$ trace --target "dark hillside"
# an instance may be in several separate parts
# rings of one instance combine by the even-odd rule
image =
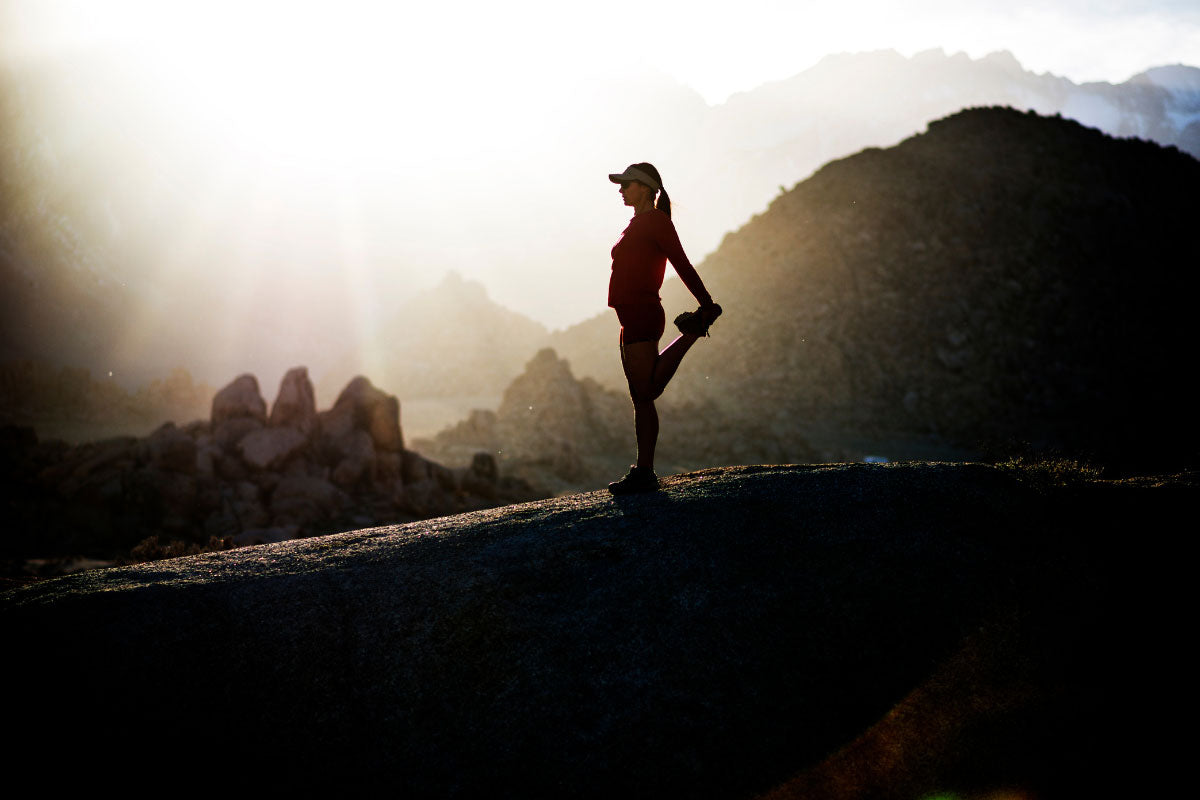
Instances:
[[[1154,766],[1145,790],[1185,761],[1158,743],[1168,709],[1187,718],[1182,595],[1175,516],[1196,504],[1195,476],[1120,484],[969,464],[741,467],[676,476],[656,495],[617,500],[599,491],[414,523],[78,574],[0,594],[0,632],[8,649],[10,762],[35,779],[89,785],[116,774],[134,794],[180,783],[345,793],[363,785],[407,797],[644,797],[747,798],[778,786],[785,796],[918,798],[951,792],[970,797],[1001,787],[1024,797],[1077,797]]]
[[[1176,150],[1137,140],[1117,140],[1073,122],[1000,108],[979,108],[932,123],[927,132],[886,150],[870,149],[828,165],[775,200],[767,211],[727,238],[699,271],[727,312],[708,341],[695,348],[665,399],[711,397],[722,405],[731,425],[771,423],[805,432],[816,425],[840,429],[848,436],[928,435],[987,452],[1048,449],[1131,469],[1192,463],[1200,449],[1200,432],[1187,391],[1197,340],[1192,311],[1199,285],[1200,162]],[[596,374],[593,344],[568,338],[555,344],[579,374]],[[663,294],[671,313],[691,303],[676,284]]]

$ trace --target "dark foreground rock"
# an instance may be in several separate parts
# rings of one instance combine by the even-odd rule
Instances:
[[[7,592],[0,615],[9,671],[10,762],[35,776],[173,775],[175,781],[305,788],[377,788],[407,797],[747,797],[779,787],[780,796],[903,797],[1008,787],[1052,797],[1111,778],[1113,753],[1129,754],[1144,730],[1115,712],[1155,713],[1174,676],[1171,641],[1153,637],[1179,615],[1163,587],[1147,595],[1140,568],[1151,561],[1169,572],[1170,515],[1196,502],[1195,482],[1061,485],[982,465],[916,464],[730,468],[672,477],[660,494],[616,500],[601,491],[438,519],[67,576]],[[954,690],[963,658],[979,669]],[[1154,640],[1155,681],[1149,682],[1145,644]],[[898,708],[908,723],[877,734]],[[1133,627],[1128,620],[1151,605],[1155,614]],[[1016,673],[1021,691],[996,690]]]

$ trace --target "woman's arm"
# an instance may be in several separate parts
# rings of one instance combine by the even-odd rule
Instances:
[[[661,222],[655,227],[654,234],[655,240],[683,282],[703,308],[713,306],[713,301],[697,272],[684,252],[675,227],[668,217],[661,215]]]

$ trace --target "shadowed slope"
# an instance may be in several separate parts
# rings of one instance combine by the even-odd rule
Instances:
[[[33,766],[69,762],[169,770],[209,762],[235,762],[271,784],[376,784],[418,796],[634,796],[745,797],[776,785],[852,740],[932,673],[980,621],[1023,601],[1043,576],[1092,572],[1095,559],[1065,558],[1071,546],[1050,496],[994,468],[969,464],[729,468],[668,479],[664,493],[621,500],[593,493],[421,522],[71,576],[7,593],[0,618],[6,642],[16,646],[22,737],[17,757]]]

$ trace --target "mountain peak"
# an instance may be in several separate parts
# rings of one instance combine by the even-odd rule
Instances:
[[[1200,68],[1181,64],[1158,66],[1146,70],[1130,78],[1129,83],[1147,83],[1173,92],[1200,93]]]
[[[1006,71],[1016,74],[1024,72],[1024,68],[1015,56],[1009,50],[998,50],[987,54],[980,59],[980,62],[985,63],[999,67]]]
[[[434,288],[431,293],[461,301],[476,302],[486,302],[490,299],[485,286],[481,282],[464,278],[461,273],[456,270],[449,270]]]

